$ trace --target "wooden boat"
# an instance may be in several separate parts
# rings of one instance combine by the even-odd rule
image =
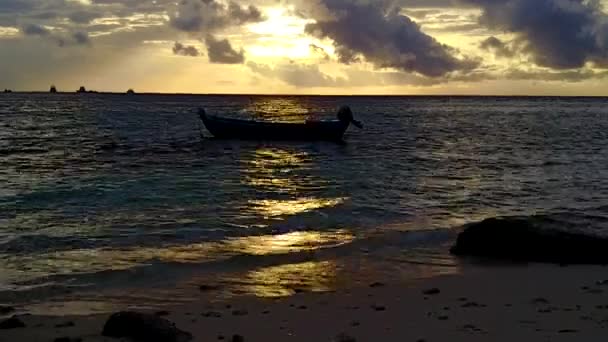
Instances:
[[[337,120],[308,120],[303,123],[288,123],[266,122],[259,121],[227,118],[209,115],[203,109],[199,109],[199,115],[206,128],[215,138],[228,139],[261,140],[300,140],[313,141],[317,140],[330,141],[341,141],[345,132],[351,124],[359,128],[363,127],[359,121],[354,120],[352,112],[350,108],[346,106],[338,111]]]

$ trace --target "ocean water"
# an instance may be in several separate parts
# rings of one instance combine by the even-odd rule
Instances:
[[[186,290],[203,281],[222,284],[233,289],[232,294],[287,295],[295,285],[321,291],[349,284],[352,274],[397,273],[406,278],[458,271],[459,262],[446,252],[457,231],[465,224],[496,216],[519,215],[542,221],[545,227],[603,235],[608,232],[608,98],[448,97],[338,97],[61,94],[0,94],[0,302],[33,306],[50,302],[81,302],[75,307],[104,310],[108,303],[162,302],[187,299],[194,295]],[[343,144],[326,143],[221,141],[212,139],[199,122],[195,108],[204,107],[212,114],[280,121],[301,121],[312,115],[328,119],[343,104],[349,104],[365,129],[350,128]],[[135,289],[150,288],[145,296]]]

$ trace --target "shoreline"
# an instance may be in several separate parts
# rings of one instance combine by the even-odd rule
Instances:
[[[465,267],[459,275],[443,275],[404,283],[394,279],[380,279],[371,283],[337,291],[313,293],[301,291],[294,296],[275,298],[239,297],[220,299],[213,288],[201,293],[201,299],[166,309],[165,318],[176,323],[177,327],[193,334],[193,341],[231,340],[233,335],[240,335],[247,341],[349,341],[348,335],[358,341],[512,341],[518,339],[534,341],[603,341],[608,333],[608,301],[607,268],[602,266],[563,266],[544,264],[501,265],[491,264],[479,264]],[[28,315],[18,317],[26,324],[25,328],[0,330],[0,341],[50,341],[59,337],[81,338],[85,341],[117,341],[100,335],[108,314],[81,316],[48,316]]]

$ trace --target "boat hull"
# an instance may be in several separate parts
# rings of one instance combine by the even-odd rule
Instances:
[[[341,141],[345,133],[349,126],[349,122],[336,121],[308,121],[304,123],[283,123],[263,122],[248,120],[242,120],[216,117],[207,115],[201,115],[201,118],[206,128],[215,138],[226,139],[265,140],[291,140],[314,141]]]

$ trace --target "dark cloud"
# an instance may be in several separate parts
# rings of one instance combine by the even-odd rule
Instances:
[[[481,7],[484,12],[479,22],[493,29],[515,33],[525,43],[524,52],[530,54],[537,65],[557,69],[569,69],[582,67],[588,62],[594,62],[598,64],[604,64],[608,56],[608,16],[602,11],[600,2],[593,0],[466,0],[467,2]]]
[[[174,54],[177,55],[184,56],[197,57],[201,54],[200,53],[196,47],[192,46],[184,45],[176,41],[172,49]]]
[[[68,35],[58,34],[42,26],[34,24],[29,24],[21,28],[22,33],[27,36],[34,36],[43,37],[55,42],[59,47],[63,47],[69,45],[89,45],[91,42],[88,33],[83,31],[77,31],[72,33]]]
[[[213,0],[182,0],[178,5],[177,11],[170,16],[170,22],[171,26],[179,30],[189,32],[208,32],[232,26],[236,26],[248,23],[264,21],[264,18],[260,11],[255,6],[251,5],[244,7],[235,2],[231,1],[227,5]]]
[[[74,43],[78,45],[86,45],[91,43],[90,40],[89,36],[87,32],[79,31],[74,33],[73,32],[72,36]]]
[[[42,26],[35,24],[29,24],[22,27],[22,31],[25,35],[34,36],[46,36],[50,35],[50,30]]]
[[[508,45],[496,37],[492,36],[484,40],[480,43],[480,48],[484,50],[489,51],[493,53],[498,57],[502,57],[509,58],[513,57],[515,55],[516,51]]]
[[[323,8],[317,12],[326,14],[317,17],[316,22],[306,25],[306,32],[321,38],[331,38],[334,42],[337,54],[341,62],[348,63],[356,61],[359,56],[363,56],[367,61],[380,68],[392,68],[409,72],[416,72],[429,77],[439,77],[451,72],[462,70],[470,70],[479,65],[477,61],[465,58],[458,58],[456,50],[440,43],[435,39],[421,31],[420,27],[408,17],[400,14],[400,7],[394,7],[392,1],[362,2],[356,2],[345,0],[320,0]]]
[[[5,12],[9,13],[14,12],[22,12],[29,11],[33,9],[37,6],[36,2],[32,0],[0,0],[0,12]]]
[[[242,7],[235,2],[231,1],[228,5],[228,16],[233,22],[237,24],[241,24],[251,22],[258,22],[263,20],[263,15],[257,7],[250,5],[246,7]]]
[[[213,36],[209,34],[205,37],[205,42],[207,49],[208,56],[211,63],[224,64],[240,64],[244,63],[245,59],[244,50],[236,51],[227,39],[218,39]]]

